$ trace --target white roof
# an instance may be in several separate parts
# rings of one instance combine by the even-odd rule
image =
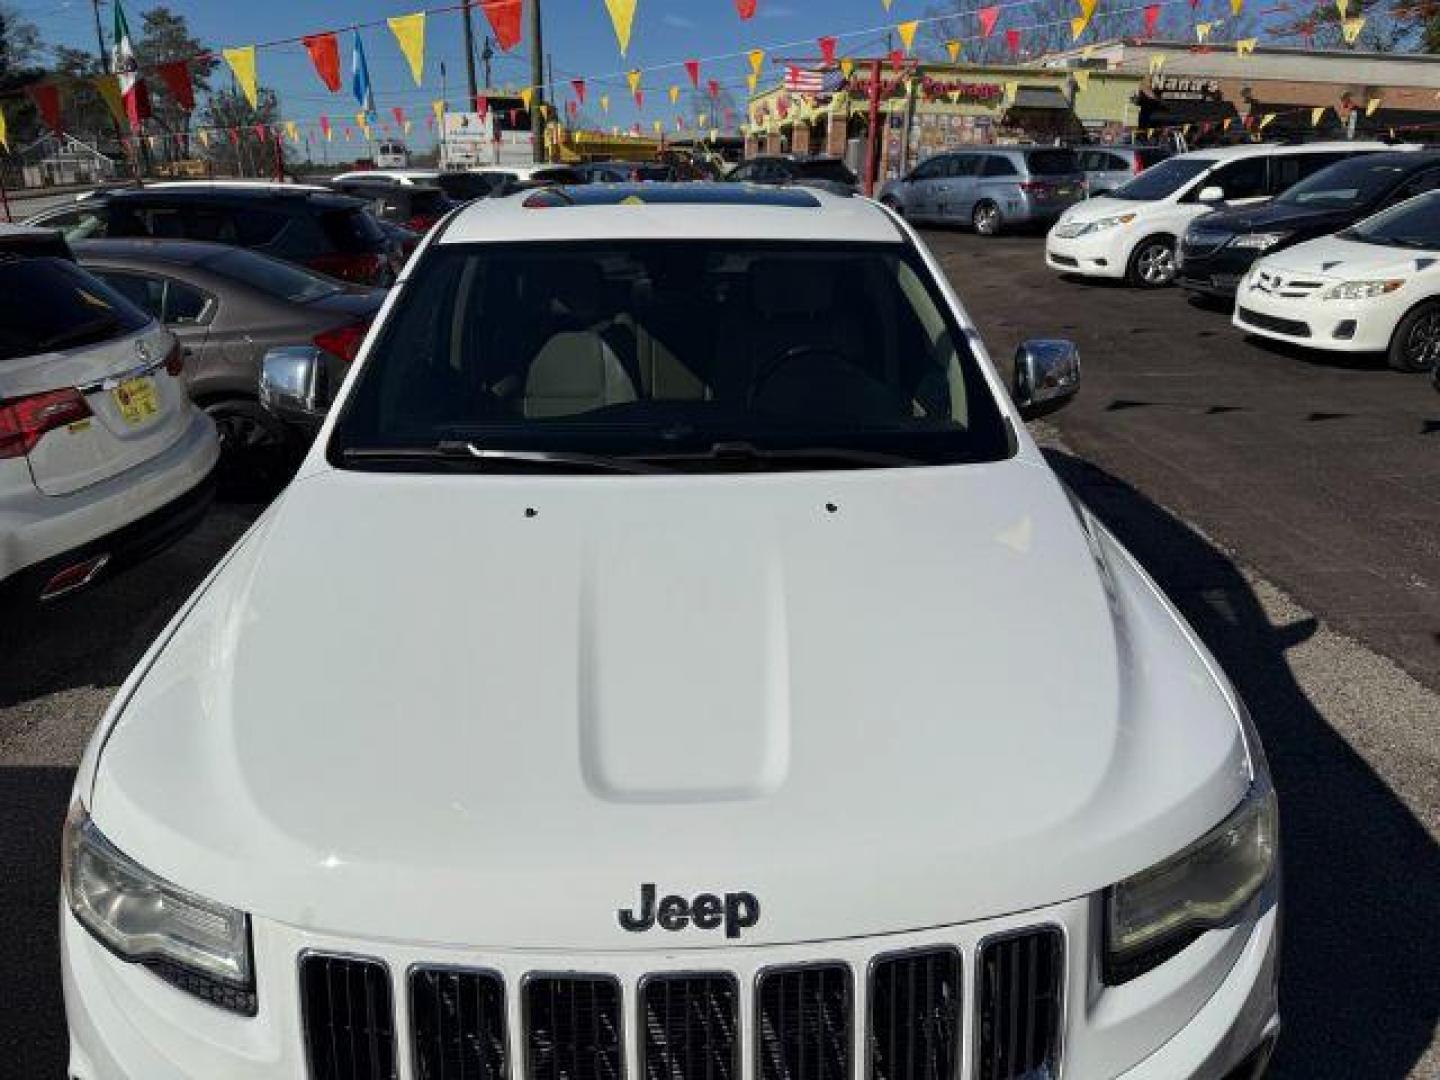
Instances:
[[[813,189],[754,189],[746,185],[697,183],[674,185],[604,185],[615,198],[602,204],[526,207],[537,191],[475,201],[462,208],[438,240],[441,245],[492,242],[559,242],[615,239],[774,240],[901,243],[904,236],[885,209],[865,198],[839,196]],[[803,205],[776,205],[772,193],[779,191],[807,196]],[[669,195],[666,202],[646,202],[643,198],[652,191]],[[695,201],[685,201],[687,191],[695,195]],[[595,191],[580,187],[576,192]]]
[[[349,181],[371,179],[378,177],[389,177],[402,184],[412,184],[418,181],[425,182],[436,180],[442,173],[437,169],[367,169],[349,171],[338,174],[332,179],[336,181]]]
[[[253,180],[204,180],[188,180],[148,182],[144,184],[144,189],[189,189],[196,190],[217,188],[282,192],[308,191],[329,193],[330,189],[323,186],[297,183]]]
[[[1280,151],[1290,154],[1331,153],[1339,151],[1388,151],[1406,149],[1401,146],[1375,141],[1352,141],[1338,140],[1298,144],[1270,143],[1248,144],[1194,150],[1174,157],[1210,160],[1219,162],[1273,154]]]

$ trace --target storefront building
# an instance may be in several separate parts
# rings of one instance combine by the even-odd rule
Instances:
[[[754,96],[748,104],[745,157],[769,154],[842,156],[862,176],[873,106],[880,126],[878,180],[903,175],[926,157],[956,147],[978,145],[1052,144],[1058,141],[1114,141],[1139,121],[1135,100],[1144,77],[1128,72],[921,63],[897,70],[888,62],[859,61],[836,94],[800,95],[777,86]],[[879,69],[878,103],[872,103],[872,83]]]
[[[1180,132],[1192,143],[1241,137],[1261,131],[1260,123],[1266,116],[1264,138],[1302,138],[1387,137],[1408,141],[1428,141],[1440,134],[1440,56],[1260,46],[1241,56],[1232,44],[1201,46],[1184,43],[1118,39],[1051,55],[1043,64],[1071,71],[1124,72],[1141,77],[1138,127],[1141,137]]]

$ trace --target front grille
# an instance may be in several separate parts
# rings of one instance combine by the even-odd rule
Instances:
[[[741,1013],[741,984],[731,972],[663,972],[642,977],[629,1006],[618,978],[601,973],[530,973],[513,982],[491,971],[416,965],[407,978],[409,1042],[403,1050],[417,1080],[624,1080],[626,1033],[635,1037],[636,1073],[644,1080],[741,1080],[749,1053],[755,1080],[850,1080],[858,1067],[867,1080],[957,1080],[961,1067],[965,971],[973,971],[974,1060],[977,1080],[1048,1080],[1059,1070],[1065,942],[1059,928],[1045,927],[985,941],[971,963],[955,946],[939,945],[876,956],[870,963],[863,1029],[857,1033],[853,963],[834,961],[764,969],[755,978],[753,1012]],[[305,953],[300,960],[300,993],[305,1050],[311,1080],[396,1080],[400,1053],[389,972],[380,960]],[[513,995],[518,994],[519,1028],[509,1029]],[[863,1062],[853,1059],[856,1036],[863,1038]]]
[[[307,1054],[311,1080],[391,1080],[397,1075],[392,995],[388,970],[379,961],[312,954],[304,957],[301,964],[301,1004],[303,1012]]]
[[[958,1068],[960,1037],[961,963],[957,950],[944,948],[891,956],[877,961],[871,969],[869,999],[869,1036],[871,1080],[953,1080]]]
[[[1058,1070],[1062,1007],[1063,939],[1060,930],[1047,927],[993,940],[982,946],[979,961],[980,998],[978,1023],[977,1080],[1049,1080]]]
[[[525,1076],[530,1080],[620,1080],[623,1074],[621,1031],[621,996],[618,981],[611,977],[576,974],[531,976],[524,983],[527,1060]]]
[[[508,1075],[507,1026],[505,991],[502,979],[494,973],[437,968],[422,968],[412,971],[409,982],[412,1034],[417,1074],[420,1080],[503,1080]]]
[[[641,1071],[646,1080],[738,1080],[741,1074],[738,1002],[738,985],[732,974],[681,974],[650,976],[643,982],[640,993],[641,1029],[640,1036]]]
[[[839,963],[810,965],[762,973],[756,994],[758,1075],[761,1080],[849,1080],[852,1039],[852,979],[849,967]]]
[[[1273,316],[1241,306],[1237,310],[1240,321],[1253,327],[1291,336],[1306,338],[1311,337],[1311,330],[1307,323],[1299,320],[1294,320]]]

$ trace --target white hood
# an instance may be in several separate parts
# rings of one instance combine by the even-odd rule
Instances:
[[[643,882],[683,896],[750,891],[764,912],[743,943],[795,942],[955,923],[1083,895],[1169,855],[1227,814],[1248,783],[1248,763],[1232,704],[1176,620],[1111,540],[1089,539],[1049,470],[1021,459],[996,465],[815,474],[637,478],[417,476],[325,472],[294,484],[213,582],[129,699],[100,756],[90,804],[97,823],[123,851],[184,886],[273,920],[334,933],[485,947],[668,948],[727,944],[715,930],[641,935],[620,930],[616,910],[635,905]]]
[[[1327,281],[1345,281],[1411,277],[1420,272],[1440,270],[1440,250],[1430,251],[1345,240],[1331,236],[1305,242],[1265,258],[1257,264],[1257,268],[1292,275],[1303,275]]]
[[[1107,217],[1139,211],[1151,205],[1145,201],[1115,199],[1107,196],[1099,196],[1081,201],[1068,208],[1061,216],[1058,223],[1067,223],[1071,222],[1088,223]]]

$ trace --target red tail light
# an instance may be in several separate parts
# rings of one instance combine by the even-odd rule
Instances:
[[[92,412],[85,398],[75,388],[67,388],[0,402],[0,458],[12,458],[25,456],[33,449],[45,433],[91,416]]]
[[[1132,173],[1137,175],[1144,171],[1144,166],[1137,154],[1132,160]]]
[[[342,280],[362,284],[377,284],[383,279],[387,266],[386,257],[380,253],[337,253],[317,256],[307,263],[312,268]]]
[[[184,365],[184,351],[180,343],[176,340],[167,356],[165,362],[165,369],[170,376],[178,377],[183,373]]]
[[[1052,190],[1052,186],[1050,182],[1046,181],[1033,181],[1022,181],[1019,185],[1022,191],[1033,194],[1049,194]]]
[[[368,321],[343,325],[316,335],[313,339],[315,346],[340,358],[348,363],[354,361],[370,325]]]
[[[408,220],[405,224],[405,227],[422,234],[427,232],[437,224],[439,220],[438,216],[417,215]]]

